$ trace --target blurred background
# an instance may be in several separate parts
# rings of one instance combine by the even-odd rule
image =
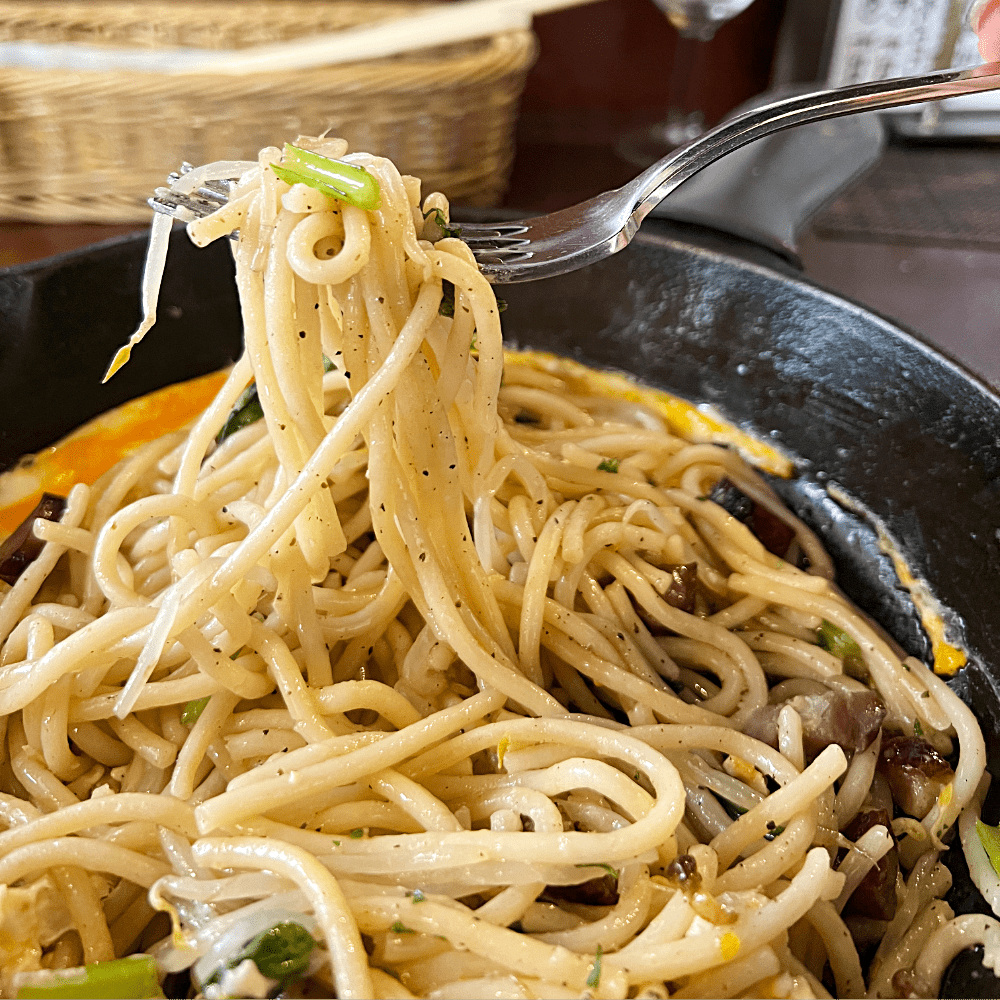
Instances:
[[[176,163],[250,155],[260,146],[329,127],[375,152],[386,153],[463,204],[532,211],[560,208],[631,179],[641,163],[762,94],[976,63],[975,40],[966,28],[968,0],[600,0],[536,15],[532,28],[391,57],[242,78],[90,69],[67,63],[66,48],[122,46],[148,51],[235,49],[392,21],[427,7],[407,0],[187,0],[132,2],[109,0],[0,0],[0,266],[11,266],[144,227],[142,199]],[[874,166],[832,197],[806,224],[789,256],[811,278],[918,330],[1000,386],[1000,101],[983,101],[886,117]]]

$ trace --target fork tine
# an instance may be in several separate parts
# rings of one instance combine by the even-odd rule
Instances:
[[[486,252],[492,250],[512,250],[519,249],[528,245],[530,241],[525,239],[467,238],[463,241],[475,252],[480,251]]]
[[[225,203],[225,199],[203,197],[196,193],[188,194],[179,193],[169,188],[160,187],[154,191],[154,199],[165,205],[174,205],[185,208],[199,216],[205,216],[217,210],[221,205]]]
[[[472,250],[476,260],[481,265],[508,265],[525,261],[531,259],[533,255],[531,251],[518,248],[489,248]]]
[[[467,242],[471,237],[475,239],[484,238],[507,238],[519,236],[527,232],[529,227],[519,222],[501,223],[478,224],[457,223],[455,227],[460,230],[461,238]]]

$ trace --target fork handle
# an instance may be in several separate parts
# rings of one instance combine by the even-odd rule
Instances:
[[[798,237],[813,216],[877,164],[885,148],[885,130],[877,112],[846,116],[835,122],[811,123],[759,139],[709,165],[653,209],[648,217],[704,226],[769,250],[799,267]],[[803,90],[802,84],[794,90],[761,95],[738,108],[736,114]]]
[[[758,138],[798,125],[865,111],[873,111],[1000,88],[1000,62],[992,62],[971,69],[939,71],[920,75],[866,83],[790,98],[748,111],[719,125],[655,163],[625,187],[634,198],[631,217],[636,227],[655,206],[687,179],[718,158]]]

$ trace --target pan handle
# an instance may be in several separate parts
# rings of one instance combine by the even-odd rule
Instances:
[[[809,219],[878,162],[885,145],[884,130],[878,113],[870,112],[799,126],[746,145],[705,168],[660,203],[651,216],[719,230],[767,248],[800,267],[796,239]],[[760,96],[734,110],[734,115],[798,92],[799,88],[783,88]]]

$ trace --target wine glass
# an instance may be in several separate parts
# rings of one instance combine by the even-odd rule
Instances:
[[[699,72],[705,59],[707,46],[720,26],[750,6],[753,0],[652,0],[663,12],[679,34],[668,84],[668,112],[665,120],[625,136],[617,145],[618,153],[635,166],[645,167],[661,158],[673,149],[685,144],[698,136],[704,129],[704,117],[694,83],[703,75]]]

